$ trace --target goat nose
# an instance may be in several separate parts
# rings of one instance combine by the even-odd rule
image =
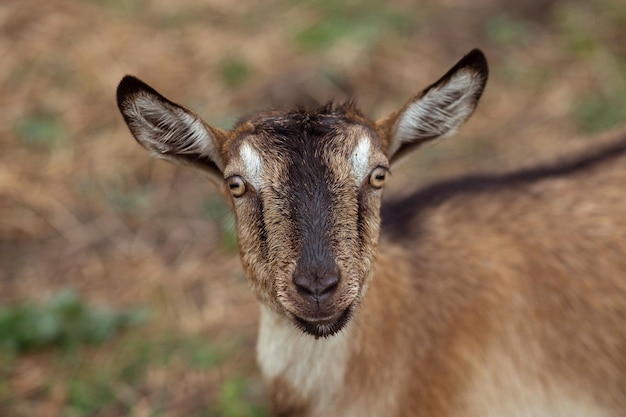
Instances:
[[[319,303],[330,297],[337,289],[339,282],[339,273],[326,273],[320,276],[314,275],[298,274],[294,276],[294,283],[298,291],[302,296],[318,303]]]

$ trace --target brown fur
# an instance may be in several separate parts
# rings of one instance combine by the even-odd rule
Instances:
[[[487,69],[483,55],[476,50],[465,57],[440,80],[410,100],[402,109],[377,122],[367,121],[351,102],[312,110],[260,113],[244,119],[229,133],[199,123],[196,115],[162,97],[136,79],[124,79],[118,91],[118,104],[136,139],[158,156],[203,169],[223,190],[235,212],[243,268],[262,306],[257,354],[262,372],[267,379],[273,411],[278,416],[409,416],[454,417],[535,416],[539,417],[626,416],[626,165],[626,129],[595,149],[557,163],[506,174],[473,176],[432,185],[383,208],[383,235],[379,240],[381,199],[377,176],[424,141],[451,134],[473,111],[486,83]],[[303,287],[316,288],[331,273],[340,279],[321,293]],[[230,195],[229,182],[235,177],[235,187],[245,184],[245,192]]]
[[[299,396],[298,394],[290,384],[280,377],[277,377],[268,382],[268,390],[270,394],[270,402],[272,415],[278,417],[303,416],[310,413],[310,408],[307,401]]]
[[[568,176],[535,181],[507,189],[505,185],[488,193],[454,196],[424,213],[423,218],[414,220],[421,223],[420,240],[429,244],[421,249],[419,259],[426,264],[417,264],[421,282],[439,282],[446,290],[427,299],[441,301],[455,294],[460,298],[447,306],[436,310],[450,312],[462,307],[461,317],[482,322],[478,332],[473,322],[463,338],[482,338],[468,342],[461,348],[469,352],[476,345],[479,362],[473,366],[488,366],[489,341],[491,333],[503,350],[511,353],[511,363],[520,363],[520,372],[534,372],[530,377],[549,388],[553,385],[569,385],[573,399],[588,395],[622,415],[626,407],[626,335],[619,324],[626,315],[626,217],[623,210],[626,198],[621,188],[626,176],[626,156],[622,156]],[[456,322],[447,327],[459,327]]]

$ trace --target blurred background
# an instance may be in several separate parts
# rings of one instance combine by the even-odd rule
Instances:
[[[196,174],[152,159],[135,143],[119,115],[114,98],[117,83],[126,73],[137,75],[171,99],[192,108],[212,124],[228,129],[240,115],[258,109],[324,102],[332,98],[357,96],[364,112],[374,118],[387,114],[444,73],[474,46],[483,49],[490,61],[491,77],[475,116],[455,137],[424,150],[395,172],[388,195],[406,192],[428,182],[468,172],[508,169],[550,157],[590,134],[615,127],[626,120],[626,6],[622,0],[449,0],[399,1],[313,0],[180,0],[3,0],[0,4],[0,416],[226,416],[267,416],[264,390],[255,364],[254,350],[258,309],[239,267],[232,217],[214,188]]]

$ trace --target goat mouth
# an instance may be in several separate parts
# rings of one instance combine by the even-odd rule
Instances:
[[[348,307],[339,314],[329,319],[313,320],[305,319],[295,316],[295,321],[299,328],[308,334],[316,337],[314,338],[324,337],[324,338],[332,336],[341,330],[350,320],[352,313],[352,308]]]

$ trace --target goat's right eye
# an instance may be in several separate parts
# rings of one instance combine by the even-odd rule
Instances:
[[[242,177],[238,176],[233,176],[227,179],[227,184],[230,192],[233,197],[240,197],[244,195],[246,191],[245,183]]]
[[[369,183],[373,188],[378,189],[382,188],[385,182],[387,173],[387,169],[382,167],[378,167],[374,169],[370,175]]]

